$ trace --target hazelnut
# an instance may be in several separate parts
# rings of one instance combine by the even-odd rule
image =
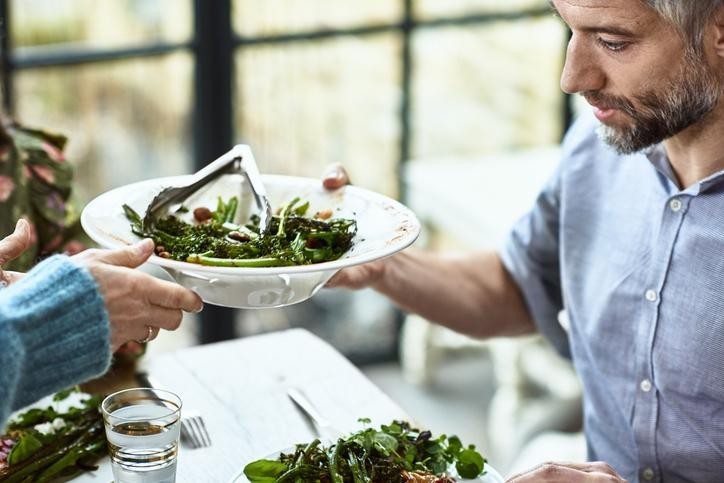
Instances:
[[[230,231],[227,236],[232,239],[241,242],[246,242],[250,240],[250,237],[246,234],[242,233],[238,231]]]
[[[193,210],[193,214],[196,221],[200,222],[204,222],[208,220],[212,217],[212,213],[210,209],[206,207],[199,207]]]
[[[333,213],[331,209],[326,209],[321,211],[320,211],[315,214],[314,218],[322,220],[325,220],[330,219]]]

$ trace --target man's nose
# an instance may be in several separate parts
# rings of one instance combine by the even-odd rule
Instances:
[[[574,36],[570,40],[568,45],[565,62],[561,78],[560,84],[563,91],[570,94],[588,91],[599,91],[604,87],[605,81],[605,75],[597,64],[595,58],[595,52]]]

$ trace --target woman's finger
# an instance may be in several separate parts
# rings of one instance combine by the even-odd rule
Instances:
[[[31,236],[30,226],[26,220],[20,219],[17,223],[14,232],[0,241],[0,266],[18,257],[30,246]]]
[[[202,309],[203,303],[198,294],[175,283],[154,278],[149,275],[143,277],[143,292],[147,300],[150,304],[168,309],[180,309],[184,311],[197,313]]]

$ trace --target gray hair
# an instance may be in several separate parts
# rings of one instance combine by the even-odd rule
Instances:
[[[703,46],[703,35],[705,27],[712,19],[718,9],[724,6],[724,0],[643,0],[643,2],[676,27],[683,38],[690,52],[700,54]]]

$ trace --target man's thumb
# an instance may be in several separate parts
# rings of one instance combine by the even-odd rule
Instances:
[[[135,268],[141,265],[150,257],[154,250],[154,242],[150,239],[145,239],[133,245],[119,249],[109,251],[101,257],[102,261],[109,264],[131,268]]]

